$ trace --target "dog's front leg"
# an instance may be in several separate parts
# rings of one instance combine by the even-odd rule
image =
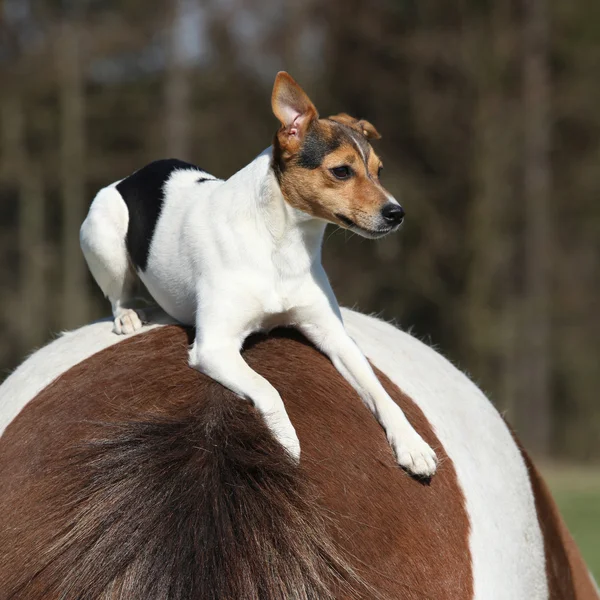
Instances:
[[[409,423],[401,408],[388,395],[373,371],[368,361],[346,331],[340,319],[328,306],[321,305],[318,310],[303,313],[302,322],[296,324],[299,330],[323,352],[328,356],[341,375],[352,385],[368,408],[375,416],[385,431],[398,463],[413,474],[428,477],[434,474],[436,469],[436,457],[434,452]]]
[[[294,428],[288,416],[281,398],[276,390],[267,380],[251,369],[242,357],[239,351],[239,345],[233,340],[224,342],[223,337],[197,336],[189,354],[189,365],[212,378],[242,398],[250,401],[254,404],[265,420],[270,430],[295,461],[299,461],[300,451],[299,441]]]

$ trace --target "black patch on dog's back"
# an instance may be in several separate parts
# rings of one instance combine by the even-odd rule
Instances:
[[[142,271],[146,270],[150,246],[156,225],[161,212],[164,200],[164,185],[175,170],[194,170],[203,175],[204,171],[192,164],[176,159],[164,159],[155,161],[140,169],[121,181],[116,187],[126,203],[129,214],[129,222],[126,240],[127,249],[130,257],[135,267]],[[201,182],[212,178],[202,176],[197,180]]]

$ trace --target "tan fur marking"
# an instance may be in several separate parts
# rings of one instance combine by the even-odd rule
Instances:
[[[290,205],[313,216],[346,228],[348,224],[340,215],[351,221],[363,230],[375,232],[381,228],[381,211],[391,196],[380,183],[377,174],[381,161],[366,140],[380,137],[374,126],[367,121],[355,119],[344,113],[327,119],[318,119],[316,108],[302,89],[286,72],[277,76],[272,97],[273,111],[282,124],[274,138],[274,164],[283,196]],[[336,180],[330,169],[345,165],[353,167],[354,175],[345,181]],[[299,115],[299,126],[290,125],[289,117],[293,106]],[[309,167],[303,159],[303,153],[310,154]],[[318,155],[321,149],[323,156]]]
[[[367,171],[364,166],[363,158],[355,144],[349,140],[326,155],[320,168],[312,170],[303,168],[290,161],[282,175],[281,188],[285,198],[293,206],[313,216],[347,227],[336,215],[341,214],[352,220],[359,226],[368,230],[374,229],[374,223],[382,209],[388,201],[389,194],[380,183],[377,174],[381,161],[375,152],[371,147]],[[352,166],[355,175],[346,181],[339,181],[331,174],[330,169],[344,165]],[[315,126],[322,128],[323,136],[327,139],[331,138],[331,124],[320,119]]]
[[[372,150],[369,157],[368,166],[369,174],[379,182],[379,170],[382,166],[382,162],[379,156]]]

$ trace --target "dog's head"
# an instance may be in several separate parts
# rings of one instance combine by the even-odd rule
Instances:
[[[284,198],[292,206],[316,217],[354,231],[366,237],[380,237],[398,228],[404,218],[404,211],[382,185],[379,178],[383,166],[368,140],[381,138],[373,125],[365,120],[358,120],[344,113],[324,119],[319,118],[316,108],[301,87],[286,72],[279,72],[276,78],[272,96],[272,110],[282,124],[275,136],[273,151],[273,166]]]

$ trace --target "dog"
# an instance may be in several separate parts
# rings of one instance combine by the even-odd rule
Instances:
[[[156,303],[176,321],[196,327],[195,339],[189,352],[189,364],[255,405],[273,434],[295,460],[299,460],[300,444],[278,391],[247,365],[239,351],[249,334],[281,326],[294,327],[328,357],[380,423],[400,465],[415,476],[430,477],[436,472],[436,454],[413,428],[400,408],[387,394],[364,355],[345,330],[338,305],[321,262],[321,250],[326,223],[332,223],[368,238],[379,238],[400,228],[405,212],[378,179],[383,165],[368,141],[381,137],[372,123],[343,114],[321,119],[310,98],[288,73],[280,72],[276,77],[272,94],[272,111],[281,124],[270,147],[227,180],[221,180],[188,163],[174,159],[156,161],[98,192],[80,231],[81,246],[90,271],[112,306],[116,334],[127,334],[142,328],[140,314],[130,306],[134,286],[138,277]]]

